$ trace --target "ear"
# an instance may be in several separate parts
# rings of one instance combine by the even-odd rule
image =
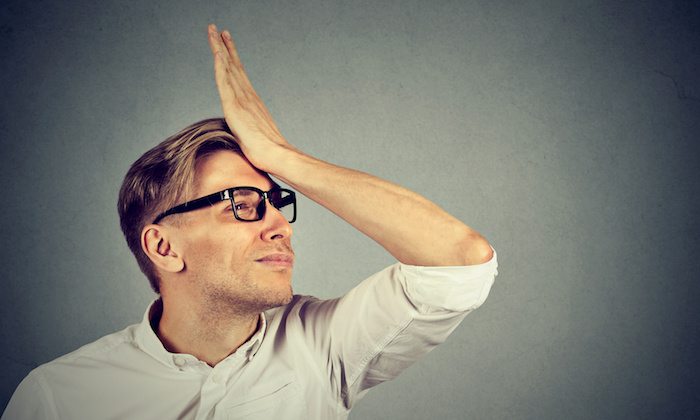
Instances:
[[[146,254],[156,267],[167,272],[175,273],[184,270],[184,261],[174,248],[168,231],[166,227],[159,225],[152,224],[144,227],[141,234],[141,242],[142,248]]]

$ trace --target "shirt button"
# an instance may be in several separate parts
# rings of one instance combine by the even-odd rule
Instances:
[[[175,356],[174,362],[177,366],[181,367],[185,365],[186,363],[186,361],[184,357],[178,356],[176,358]]]
[[[218,384],[221,380],[221,375],[217,373],[218,374],[213,375],[212,380],[214,383]]]

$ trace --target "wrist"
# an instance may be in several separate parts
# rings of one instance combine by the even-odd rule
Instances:
[[[298,174],[302,172],[305,165],[305,161],[309,161],[314,159],[290,145],[286,144],[277,148],[273,153],[268,154],[267,163],[264,167],[258,168],[266,172],[270,175],[281,180],[291,186],[294,186],[295,180],[299,178]]]

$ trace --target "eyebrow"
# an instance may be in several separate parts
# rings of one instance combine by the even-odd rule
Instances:
[[[243,196],[250,195],[254,194],[252,190],[236,190],[234,193],[234,197],[239,196]]]

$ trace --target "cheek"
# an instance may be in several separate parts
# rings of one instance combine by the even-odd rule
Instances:
[[[221,219],[221,215],[213,215],[209,218],[201,219],[191,225],[183,246],[185,262],[193,269],[206,270],[208,266],[214,266],[218,268],[236,266],[242,264],[249,258],[253,258],[255,254],[254,249],[256,243],[260,242],[260,228],[254,223],[246,223]]]
[[[246,238],[241,229],[220,229],[208,235],[201,235],[196,241],[192,241],[188,246],[190,255],[203,264],[210,264],[218,266],[226,266],[237,265],[245,261],[253,242],[250,237]]]

